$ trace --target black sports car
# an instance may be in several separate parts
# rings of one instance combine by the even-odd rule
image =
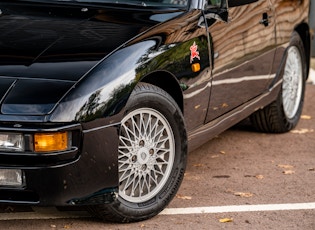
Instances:
[[[258,131],[282,133],[291,130],[298,122],[301,113],[310,58],[310,35],[308,22],[309,2],[293,0],[120,0],[1,0],[0,8],[0,203],[61,206],[84,205],[91,213],[105,220],[123,222],[138,221],[152,217],[165,208],[175,195],[184,176],[187,153],[249,116]]]

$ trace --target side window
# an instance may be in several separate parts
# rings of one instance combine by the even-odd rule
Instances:
[[[220,7],[221,6],[221,2],[223,1],[219,0],[208,0],[208,5],[211,6]]]

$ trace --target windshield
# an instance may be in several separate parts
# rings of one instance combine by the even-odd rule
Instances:
[[[144,6],[142,7],[149,6],[171,6],[182,7],[187,6],[188,0],[51,0],[49,1],[68,2],[87,3],[98,3],[98,4],[102,3],[121,4],[126,4]]]

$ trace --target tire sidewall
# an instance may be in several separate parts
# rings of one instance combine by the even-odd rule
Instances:
[[[118,213],[123,216],[134,217],[129,220],[132,221],[137,221],[149,218],[157,214],[164,209],[166,205],[170,202],[175,195],[183,178],[186,165],[187,151],[187,141],[185,127],[183,117],[180,110],[174,100],[167,94],[159,88],[149,85],[142,85],[142,88],[139,87],[135,90],[127,104],[126,109],[126,114],[137,109],[147,107],[158,111],[166,118],[173,132],[175,144],[175,153],[173,166],[170,175],[162,189],[158,192],[156,196],[142,203],[133,203],[125,200],[119,196],[117,200],[113,203],[113,206]]]
[[[282,89],[280,92],[278,99],[278,105],[282,105],[279,109],[281,110],[282,117],[284,118],[284,125],[286,130],[290,130],[294,128],[297,124],[300,118],[302,112],[304,101],[305,88],[305,84],[307,73],[306,64],[306,60],[303,43],[298,33],[294,31],[291,38],[290,45],[287,50],[294,45],[298,50],[301,58],[302,72],[303,77],[302,82],[301,100],[300,100],[297,112],[296,113],[292,118],[288,118],[285,113],[284,111],[283,104],[283,100]]]

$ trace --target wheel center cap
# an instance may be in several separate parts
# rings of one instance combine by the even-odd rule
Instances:
[[[143,147],[141,148],[140,148],[137,155],[138,157],[138,162],[141,164],[146,164],[148,162],[149,156],[149,152],[147,148]]]

